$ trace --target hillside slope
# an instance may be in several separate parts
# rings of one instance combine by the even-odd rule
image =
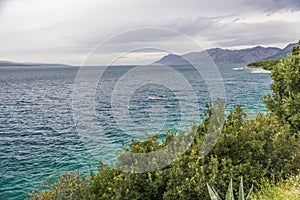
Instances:
[[[298,44],[296,43],[292,43],[283,49],[275,47],[266,47],[258,46],[251,48],[236,50],[232,50],[219,48],[215,48],[206,50],[206,52],[213,60],[217,65],[245,65],[249,63],[264,60],[268,60],[281,58],[285,56],[292,51],[292,48]],[[189,64],[184,58],[195,61],[205,54],[205,50],[201,52],[193,52],[185,54],[180,56],[180,55],[169,54],[163,57],[159,60],[154,63],[157,63],[167,65],[187,65]]]

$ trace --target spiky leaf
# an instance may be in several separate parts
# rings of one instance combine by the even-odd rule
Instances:
[[[253,189],[253,184],[246,198],[246,200],[251,200],[251,197]]]
[[[228,189],[227,193],[226,194],[226,200],[234,200],[234,197],[232,183],[232,179],[231,179]]]
[[[243,177],[241,177],[241,179],[239,189],[239,196],[238,200],[244,200],[244,192],[243,181]]]
[[[210,195],[211,200],[222,200],[213,187],[209,187],[211,186],[207,183],[208,190]]]

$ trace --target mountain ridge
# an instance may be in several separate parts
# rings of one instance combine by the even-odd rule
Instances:
[[[298,42],[288,44],[285,48],[271,47],[266,47],[258,46],[250,48],[246,48],[237,50],[218,48],[213,48],[209,49],[199,52],[190,52],[182,55],[170,54],[164,56],[158,60],[153,63],[168,65],[191,65],[187,60],[200,61],[202,56],[208,54],[215,63],[220,66],[225,65],[231,65],[235,66],[246,65],[250,63],[266,60],[276,60],[285,57],[287,54],[292,52],[293,47],[298,45]],[[30,63],[22,62],[4,61],[0,61],[0,67],[19,66],[19,67],[34,66],[73,66],[71,65],[55,63]]]
[[[71,65],[56,63],[32,63],[22,62],[6,61],[0,61],[0,67],[8,67],[13,66],[18,67],[35,66],[71,66]]]
[[[199,52],[192,52],[181,55],[169,54],[156,61],[155,63],[167,65],[189,65],[190,63],[184,59],[186,58],[188,60],[195,60],[203,56],[205,52],[208,54],[217,65],[245,65],[252,62],[256,62],[260,61],[265,60],[279,59],[286,56],[287,54],[291,52],[293,47],[298,45],[295,43],[289,43],[286,47],[282,49],[277,47],[267,47],[257,46],[255,47],[236,50],[225,49],[219,48],[213,48],[209,49]]]

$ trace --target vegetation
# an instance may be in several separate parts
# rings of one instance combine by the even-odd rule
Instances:
[[[300,42],[299,40],[298,46],[294,47],[293,46],[292,55],[299,56],[300,54]]]
[[[262,67],[264,69],[268,70],[272,70],[274,66],[278,64],[279,62],[279,60],[266,60],[264,61],[254,62],[247,65],[247,66],[252,67]]]
[[[238,189],[239,181],[243,176],[245,190],[249,191],[253,184],[255,193],[254,199],[271,199],[278,194],[286,195],[287,190],[281,185],[277,186],[279,181],[284,181],[299,174],[300,158],[299,124],[300,88],[299,57],[291,55],[279,61],[272,71],[274,82],[271,86],[273,93],[266,98],[266,106],[271,112],[265,115],[260,113],[249,119],[241,106],[236,106],[226,118],[221,134],[214,148],[204,157],[199,150],[206,136],[210,134],[209,126],[214,110],[207,103],[207,110],[203,115],[203,124],[191,126],[190,133],[186,134],[173,132],[167,132],[164,139],[161,143],[157,134],[144,141],[132,141],[129,148],[125,148],[118,161],[130,167],[136,160],[127,160],[123,157],[126,152],[144,153],[160,149],[170,143],[173,139],[177,138],[176,142],[190,134],[194,136],[190,146],[185,153],[165,168],[150,172],[140,173],[134,173],[119,171],[100,162],[97,174],[91,173],[87,176],[82,176],[78,173],[73,172],[63,176],[54,184],[46,184],[47,190],[35,191],[30,194],[30,199],[159,199],[210,199],[210,194],[215,193],[225,198],[228,185],[223,181],[232,179],[230,193],[232,197],[240,195]],[[213,185],[214,189],[207,190],[207,184]],[[151,164],[158,164],[154,158]],[[291,194],[291,198],[296,195]]]
[[[207,184],[209,193],[210,195],[211,200],[222,200],[220,196],[217,193],[214,188]],[[232,183],[232,178],[231,180],[228,189],[228,190],[226,194],[226,199],[224,200],[234,200],[234,197]],[[244,189],[243,183],[243,179],[241,177],[241,180],[239,188],[238,200],[245,200]],[[252,190],[253,192],[253,186],[252,186],[249,193],[248,194],[246,198],[246,200],[251,200]]]
[[[273,70],[275,66],[276,66],[281,63],[281,60],[265,60],[263,61],[253,62],[248,64],[247,66],[252,67],[262,67],[264,69],[269,70]],[[300,57],[300,42],[299,40],[298,46],[294,47],[293,48],[292,53],[291,51],[291,55]]]
[[[32,199],[44,200],[71,199],[93,199],[94,196],[91,194],[90,187],[90,180],[91,182],[90,176],[85,177],[83,176],[78,172],[72,171],[73,172],[66,173],[62,175],[56,183],[52,184],[49,183],[49,180],[46,180],[45,184],[43,189],[47,189],[42,191],[40,190],[33,191],[30,195]]]
[[[274,81],[271,85],[271,88],[273,92],[271,95],[267,96],[265,103],[267,108],[275,115],[278,117],[279,121],[283,124],[290,124],[292,131],[296,132],[300,130],[300,72],[300,57],[296,50],[294,50],[295,54],[290,55],[283,59],[276,65],[274,67],[272,71],[271,76]],[[298,47],[294,48],[295,49],[299,49],[299,45]]]
[[[296,200],[300,199],[300,176],[298,175],[287,180],[277,183],[273,180],[271,180],[265,179],[261,180],[261,186],[260,186],[262,189],[253,194],[253,200],[271,200],[269,199],[276,200]]]

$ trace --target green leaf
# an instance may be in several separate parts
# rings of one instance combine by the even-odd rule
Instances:
[[[209,187],[211,186],[207,183],[207,185],[209,193],[211,200],[222,200],[213,187]]]
[[[244,200],[244,190],[243,183],[243,179],[241,176],[241,180],[239,188],[239,196],[238,200]]]
[[[232,179],[231,179],[228,189],[228,190],[226,194],[226,200],[234,200],[233,190],[232,183]]]
[[[253,184],[246,198],[246,200],[251,200],[251,196],[253,191]]]

